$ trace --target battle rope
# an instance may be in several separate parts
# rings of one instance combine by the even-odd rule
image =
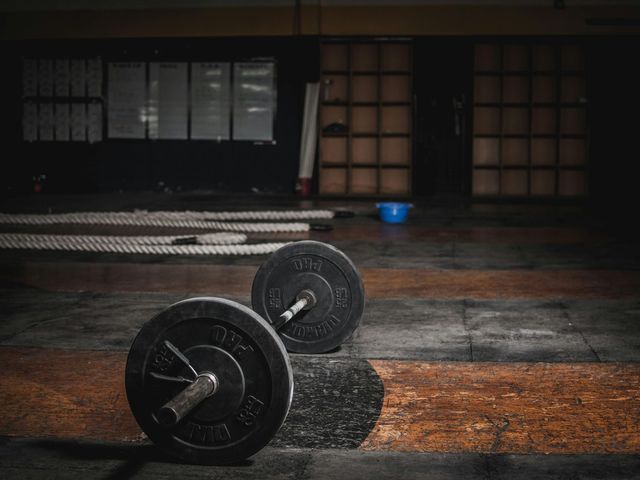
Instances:
[[[229,245],[245,243],[248,237],[243,234],[222,232],[209,234],[189,236],[121,236],[99,235],[74,235],[42,234],[16,233],[0,233],[0,239],[5,242],[17,243],[18,242],[44,242],[48,241],[60,243],[73,243],[106,244],[151,245],[180,245],[187,244],[210,245]]]
[[[141,211],[127,212],[82,212],[55,214],[12,214],[0,213],[0,224],[43,225],[70,224],[84,224],[130,226],[175,227],[184,228],[218,230],[240,232],[305,232],[311,229],[312,225],[305,223],[232,223],[220,221],[235,220],[283,220],[306,219],[330,219],[336,217],[350,216],[350,212],[336,212],[329,210],[301,210],[297,211],[198,212],[191,211],[179,212],[160,211],[156,212]]]
[[[61,250],[70,251],[98,252],[109,253],[124,253],[166,255],[256,255],[272,253],[287,243],[235,244],[231,245],[226,244],[234,234],[225,234],[204,235],[195,237],[198,244],[175,244],[184,238],[182,237],[120,237],[69,235],[45,235],[8,233],[0,235],[0,248],[7,249]],[[236,240],[246,241],[246,235],[235,235]],[[114,243],[109,241],[115,239]]]
[[[124,226],[166,227],[179,228],[185,228],[207,230],[214,230],[257,233],[266,232],[305,232],[310,230],[310,225],[306,223],[241,223],[193,220],[187,220],[157,217],[152,215],[146,216],[127,216],[116,213],[111,213],[106,215],[87,216],[82,214],[65,214],[53,216],[45,215],[35,215],[25,216],[0,214],[0,223],[7,224],[36,225],[81,224]]]
[[[246,235],[231,232],[263,233],[268,232],[306,232],[310,230],[329,229],[330,225],[315,225],[307,223],[239,223],[232,220],[276,220],[327,219],[353,216],[353,212],[338,210],[252,211],[205,212],[187,211],[182,212],[137,210],[132,212],[81,212],[54,214],[14,214],[0,213],[0,224],[33,225],[89,224],[94,225],[164,227],[223,231],[219,233],[187,237],[167,236],[150,236],[138,237],[82,235],[64,235],[0,234],[0,248],[11,249],[67,250],[76,251],[178,255],[182,254],[193,255],[246,255],[271,253],[287,243],[242,244],[247,240]]]

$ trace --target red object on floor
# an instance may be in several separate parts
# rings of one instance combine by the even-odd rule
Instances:
[[[296,186],[296,192],[300,195],[304,197],[307,197],[311,195],[311,178],[305,178],[299,177]]]

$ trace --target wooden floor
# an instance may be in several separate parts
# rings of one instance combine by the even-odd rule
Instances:
[[[385,401],[378,423],[362,445],[365,450],[381,450],[432,452],[534,453],[640,453],[640,364],[602,364],[486,363],[482,364],[405,362],[375,360],[371,363],[384,381]]]
[[[640,364],[589,363],[560,364],[528,363],[445,363],[372,360],[371,364],[382,380],[384,388],[384,403],[375,426],[359,448],[371,451],[492,453],[603,453],[640,453]],[[126,352],[71,351],[5,348],[0,351],[0,362],[8,372],[0,380],[0,403],[5,406],[0,428],[4,435],[129,441],[142,439],[143,435],[129,411],[123,382]]]
[[[147,442],[128,409],[123,375],[128,347],[142,323],[173,302],[196,295],[220,295],[248,304],[252,278],[265,257],[155,257],[0,250],[0,399],[4,412],[0,419],[0,476],[11,478],[75,477],[209,478],[212,473],[229,478],[368,478],[640,478],[640,260],[636,238],[620,234],[576,207],[417,207],[408,225],[392,226],[379,223],[368,204],[355,204],[356,218],[333,221],[334,231],[283,236],[289,240],[312,238],[336,244],[356,262],[365,283],[367,305],[360,331],[339,350],[323,356],[292,355],[296,390],[289,418],[270,446],[245,465],[212,470],[172,464]],[[102,228],[99,233],[135,233]],[[57,205],[58,212],[78,205]],[[203,201],[198,208],[215,208]],[[49,472],[38,465],[53,464]],[[274,236],[253,236],[253,241]]]
[[[636,298],[640,289],[640,271],[598,270],[549,270],[543,271],[521,270],[435,270],[403,268],[359,268],[368,298],[492,299],[597,298],[608,299]],[[117,263],[94,263],[88,262],[65,264],[54,262],[26,262],[6,266],[0,274],[0,279],[50,291],[137,292],[167,292],[187,294],[241,296],[250,292],[256,267],[240,265],[168,265]]]

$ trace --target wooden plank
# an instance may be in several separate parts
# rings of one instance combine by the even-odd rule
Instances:
[[[0,279],[54,291],[130,292],[167,292],[185,294],[210,294],[249,295],[253,278],[258,267],[253,266],[201,265],[176,265],[74,262],[66,263],[47,262],[37,263],[27,262],[15,266],[2,268]]]
[[[383,381],[385,396],[377,423],[361,446],[364,450],[431,452],[574,453],[640,453],[640,365],[583,363],[565,364],[521,363],[433,363],[379,360],[370,362]],[[19,348],[0,348],[0,362],[5,369],[0,381],[0,399],[4,410],[0,420],[0,436],[78,438],[131,441],[141,439],[141,433],[129,410],[124,389],[124,369],[127,353],[74,351]],[[348,410],[361,407],[358,402],[334,405],[336,415],[349,415]],[[327,443],[332,442],[333,431],[328,433]],[[298,403],[310,400],[298,398]]]
[[[370,5],[326,5],[304,4],[300,7],[301,17],[300,33],[305,35],[350,36],[419,36],[424,35],[447,36],[451,35],[470,36],[576,35],[637,34],[640,30],[637,26],[615,25],[589,25],[585,19],[603,17],[615,19],[638,17],[638,7],[631,5],[585,5],[563,10],[561,14],[545,5],[528,6],[440,4],[410,5],[381,5],[376,2]],[[295,33],[294,20],[296,13],[293,6],[217,6],[212,8],[112,9],[92,9],[89,5],[84,10],[32,11],[2,12],[0,38],[10,40],[63,38],[162,38],[264,36],[289,36]],[[386,56],[392,61],[400,56],[391,51]],[[205,2],[188,2],[194,5],[201,5]]]
[[[332,232],[311,232],[311,238],[322,241],[341,240],[350,240],[389,241],[408,240],[438,242],[465,242],[499,244],[555,244],[594,243],[608,240],[606,233],[580,228],[544,227],[472,227],[468,228],[452,227],[433,227],[407,224],[402,226],[385,224],[381,223],[358,224],[350,223],[343,224],[338,223]]]
[[[360,447],[365,450],[422,452],[543,453],[640,453],[640,364],[602,364],[588,363],[564,364],[434,363],[378,360],[370,362],[384,381],[385,401],[378,421],[372,432]]]
[[[450,270],[361,268],[367,298],[486,299],[538,299],[543,298],[612,299],[638,298],[640,290],[640,271],[582,270]],[[257,267],[234,265],[178,265],[72,262],[68,263],[50,262],[27,262],[21,264],[4,266],[0,274],[0,280],[55,291],[132,292],[158,292],[187,294],[248,296]]]
[[[416,269],[371,269],[361,269],[364,281],[366,294],[370,297],[393,298],[473,299],[515,299],[570,298],[605,299],[638,298],[640,290],[640,272],[630,271],[582,270],[432,270]]]
[[[58,351],[24,348],[20,349],[2,348],[0,352],[0,363],[3,367],[3,373],[0,377],[0,403],[3,407],[3,414],[0,418],[0,435],[35,437],[85,438],[108,440],[140,440],[142,434],[130,411],[124,389],[124,370],[127,354],[123,352]]]

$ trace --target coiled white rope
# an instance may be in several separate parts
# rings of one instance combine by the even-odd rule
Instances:
[[[219,220],[280,220],[303,219],[329,219],[334,217],[334,212],[329,210],[302,210],[298,211],[258,211],[236,212],[196,212],[192,211],[176,212],[161,211],[155,212],[142,211],[126,212],[80,212],[56,214],[14,214],[0,213],[0,224],[40,225],[79,224],[131,226],[168,227],[216,230],[239,232],[302,232],[309,231],[310,227],[309,223],[234,223],[224,222]]]
[[[306,223],[241,223],[180,219],[164,218],[153,215],[137,215],[131,216],[117,212],[92,216],[84,214],[36,215],[22,215],[0,214],[0,224],[27,225],[89,224],[96,225],[129,226],[167,227],[225,231],[258,233],[265,232],[304,232],[309,231],[310,225]]]
[[[76,251],[178,255],[182,254],[193,255],[243,255],[271,253],[287,243],[242,244],[247,240],[246,234],[230,232],[262,233],[269,232],[308,232],[311,228],[311,224],[298,222],[282,223],[240,223],[232,220],[263,220],[332,219],[337,214],[330,210],[317,210],[201,212],[193,211],[155,211],[137,210],[132,212],[81,212],[54,214],[14,214],[0,213],[0,224],[23,225],[51,225],[80,224],[120,226],[162,227],[221,231],[221,233],[194,236],[193,240],[198,245],[185,245],[177,236],[148,236],[140,237],[126,236],[67,235],[0,234],[0,248],[11,249],[65,250]]]
[[[181,236],[121,236],[99,235],[75,235],[12,233],[0,233],[0,241],[7,243],[16,244],[20,242],[48,242],[82,244],[109,244],[132,245],[173,245],[186,244],[211,245],[229,245],[245,243],[247,239],[246,235],[239,233],[233,233],[222,232],[216,233],[192,236],[185,235]]]
[[[223,243],[229,240],[233,234],[215,234],[228,236],[216,238],[212,235],[197,236],[197,241],[207,241],[211,244],[185,245],[176,245],[168,243],[181,237],[120,237],[98,236],[68,235],[47,235],[6,233],[0,235],[0,249],[24,249],[78,251],[91,252],[116,253],[150,254],[155,255],[253,255],[268,254],[273,252],[287,243],[235,244],[212,244],[217,241]],[[245,237],[241,240],[246,240],[246,236],[240,235],[235,237]],[[151,244],[156,241],[161,244]],[[113,238],[116,242],[109,242]],[[208,237],[201,240],[200,237]]]
[[[226,221],[233,220],[296,220],[307,219],[311,220],[326,219],[331,219],[335,217],[335,212],[330,210],[289,210],[285,211],[238,211],[218,212],[210,211],[198,212],[194,211],[178,212],[157,212],[161,214],[178,215],[187,215],[194,219]]]

